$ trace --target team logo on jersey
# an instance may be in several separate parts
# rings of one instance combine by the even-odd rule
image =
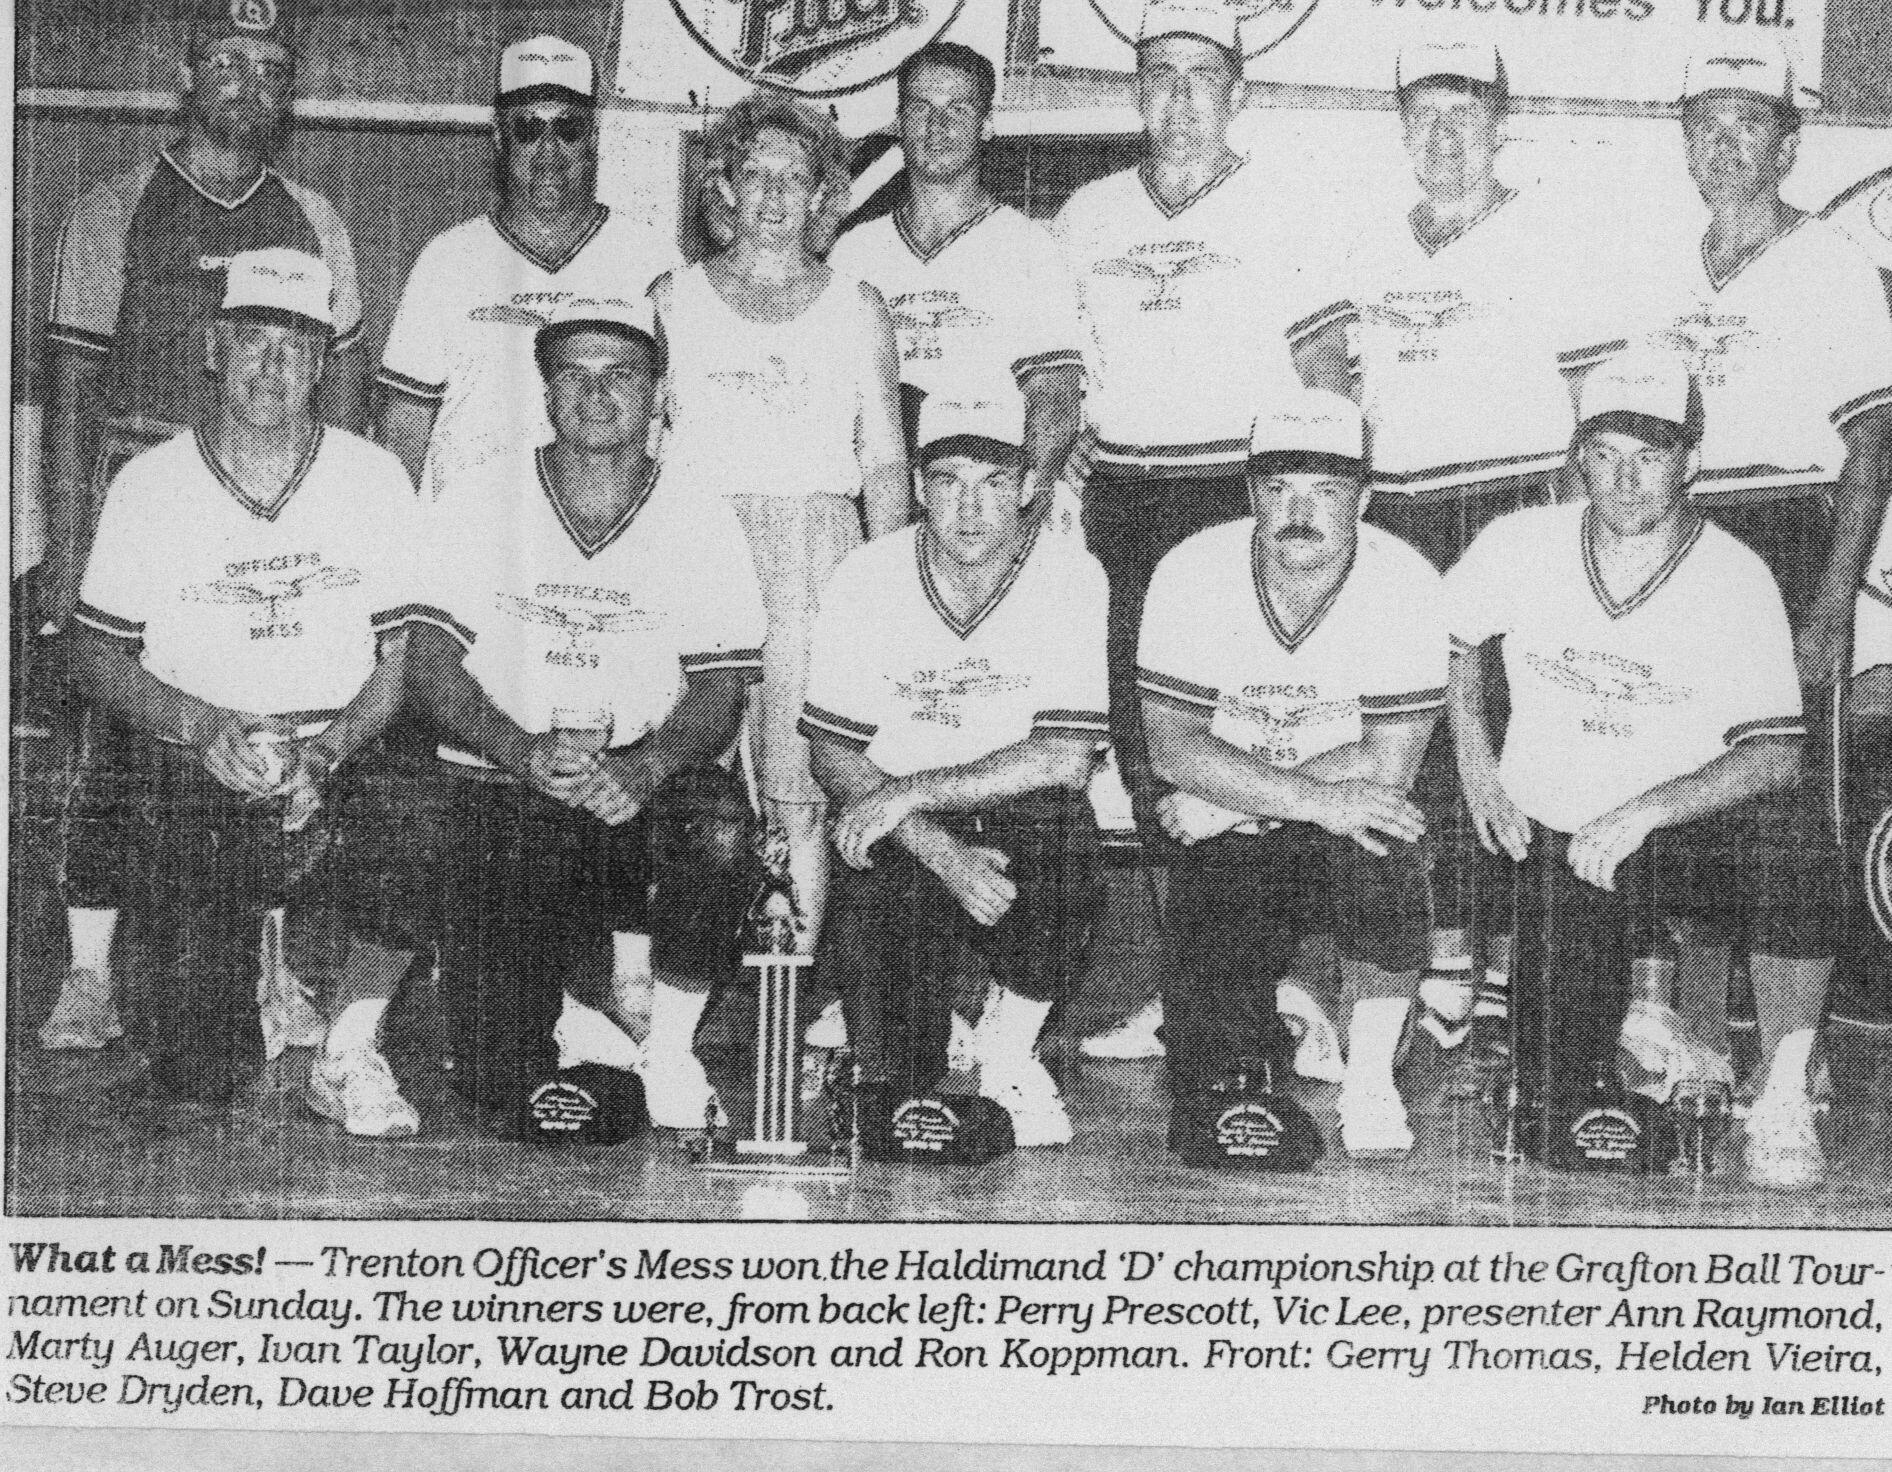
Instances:
[[[902,351],[902,361],[937,361],[945,355],[940,341],[942,333],[952,331],[979,330],[993,326],[993,319],[985,312],[958,304],[956,294],[945,292],[918,292],[897,297],[890,305]]]
[[[1527,652],[1524,659],[1544,680],[1597,701],[1640,706],[1664,706],[1682,703],[1693,697],[1691,689],[1661,683],[1650,678],[1646,667],[1601,652],[1565,650],[1563,658],[1552,660]]]
[[[959,728],[963,723],[965,701],[985,699],[1027,686],[1028,681],[1022,677],[993,673],[988,659],[968,658],[946,668],[916,670],[909,679],[893,681],[896,696],[914,707],[909,718],[915,721]]]
[[[1245,58],[1253,59],[1278,47],[1300,28],[1317,7],[1321,0],[1224,0],[1237,17],[1239,41]],[[1109,29],[1128,45],[1135,46],[1147,0],[1090,0],[1093,10]]]
[[[517,296],[511,301],[476,307],[468,312],[469,320],[525,327],[536,330],[546,324],[557,307],[570,293],[561,292],[528,293],[523,301]]]
[[[1399,361],[1427,361],[1437,358],[1438,351],[1428,340],[1448,327],[1462,324],[1477,314],[1477,307],[1455,290],[1395,292],[1366,305],[1362,316],[1373,325],[1397,331],[1400,335]]]
[[[1129,278],[1150,283],[1155,290],[1139,304],[1139,311],[1179,310],[1183,303],[1175,283],[1202,275],[1238,269],[1241,263],[1235,258],[1208,249],[1199,242],[1188,241],[1138,247],[1123,256],[1097,261],[1091,269],[1093,275]]]
[[[594,636],[612,636],[656,627],[657,620],[646,611],[634,608],[607,609],[503,593],[496,600],[501,611],[520,621],[554,629],[563,635],[570,649],[588,649]]]
[[[785,415],[807,400],[810,391],[807,371],[791,367],[779,355],[770,355],[765,370],[734,369],[711,372],[706,377],[742,403],[736,407]]]
[[[1655,335],[1656,343],[1684,356],[1698,380],[1704,387],[1724,385],[1730,378],[1730,359],[1747,350],[1748,345],[1759,337],[1759,333],[1747,325],[1748,319],[1744,314],[1719,314],[1703,311],[1680,318],[1669,328]]]
[[[720,62],[746,79],[810,95],[835,95],[863,89],[889,78],[911,52],[941,36],[957,16],[965,0],[670,0],[675,13],[693,39]]]
[[[181,594],[187,601],[249,608],[257,625],[277,625],[282,621],[285,604],[315,594],[359,585],[363,577],[358,570],[324,563],[318,554],[301,554],[287,559],[269,559],[299,564],[310,561],[320,564],[307,571],[288,576],[270,578],[257,575],[266,568],[252,569],[245,563],[230,564],[224,578],[184,587]]]

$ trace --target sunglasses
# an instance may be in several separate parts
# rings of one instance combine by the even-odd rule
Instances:
[[[526,146],[539,142],[549,130],[561,143],[576,144],[589,136],[591,124],[589,117],[570,114],[560,114],[549,118],[535,114],[520,114],[509,118],[510,136],[517,145]]]

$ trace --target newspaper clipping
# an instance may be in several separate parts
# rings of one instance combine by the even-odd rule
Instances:
[[[1873,1456],[1887,1447],[1892,1125],[1892,25],[1880,0],[54,0],[16,13],[2,1424],[34,1427],[1399,1450]]]

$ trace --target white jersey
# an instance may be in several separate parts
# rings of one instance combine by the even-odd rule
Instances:
[[[127,462],[108,491],[74,617],[90,628],[138,646],[143,667],[167,684],[221,708],[319,723],[333,717],[357,694],[374,668],[376,633],[394,625],[415,596],[418,507],[405,470],[391,453],[343,430],[318,427],[301,468],[273,508],[260,508],[231,480],[199,435],[188,431]]]
[[[1821,215],[1843,231],[1872,261],[1880,271],[1892,272],[1892,166],[1859,182],[1836,197]]]
[[[993,204],[962,226],[930,254],[922,252],[905,229],[901,208],[843,234],[829,259],[836,270],[872,284],[881,292],[893,318],[899,345],[901,381],[928,393],[1004,393],[1040,369],[1082,365],[1082,335],[1074,286],[1056,244],[1046,229],[1010,207]]]
[[[438,406],[421,478],[425,495],[434,500],[489,461],[508,459],[520,446],[547,443],[552,437],[544,405],[544,386],[533,357],[534,336],[559,304],[575,298],[639,300],[665,263],[650,260],[641,231],[600,204],[594,226],[562,260],[540,258],[502,228],[495,216],[483,215],[442,232],[423,249],[407,279],[382,357],[379,379],[386,387]]]
[[[700,264],[670,273],[668,300],[658,311],[669,355],[671,429],[663,452],[674,473],[723,495],[860,495],[863,478],[856,451],[857,431],[878,374],[873,313],[860,283],[837,272],[814,302],[792,321],[761,322],[742,317],[724,301]]]
[[[555,710],[611,711],[611,745],[629,745],[659,726],[679,701],[689,675],[719,669],[759,678],[765,622],[758,586],[741,527],[728,505],[676,489],[665,472],[655,475],[615,524],[592,542],[574,527],[553,490],[543,449],[489,465],[477,504],[484,514],[471,518],[437,507],[428,618],[467,646],[465,667],[503,713],[530,734],[552,729]]]
[[[1543,192],[1512,192],[1497,206],[1436,248],[1421,243],[1409,212],[1380,212],[1363,227],[1328,295],[1289,330],[1296,343],[1335,323],[1345,324],[1359,359],[1363,411],[1371,428],[1373,488],[1382,493],[1427,496],[1461,495],[1493,482],[1551,473],[1565,459],[1574,427],[1571,395],[1558,363],[1558,352],[1594,338],[1593,324],[1572,322],[1579,303],[1601,295],[1588,285],[1572,221],[1550,206]]]
[[[1858,673],[1883,665],[1892,665],[1892,506],[1888,506],[1875,547],[1865,567],[1856,602],[1853,673]]]
[[[812,641],[812,670],[800,727],[806,736],[834,738],[862,750],[872,763],[892,776],[969,763],[1039,733],[1104,742],[1108,738],[1105,632],[1108,590],[1101,568],[1086,552],[1054,549],[1043,533],[1029,539],[988,603],[963,621],[955,616],[935,585],[927,557],[928,526],[924,521],[859,547],[842,563],[824,591]]]
[[[1619,602],[1608,592],[1594,565],[1587,502],[1513,512],[1487,527],[1445,578],[1453,643],[1466,649],[1500,637],[1512,708],[1499,774],[1508,796],[1530,819],[1567,834],[1666,781],[1694,772],[1745,739],[1804,735],[1801,696],[1787,618],[1773,577],[1759,557],[1726,531],[1704,520],[1641,590]]]
[[[1249,516],[1193,535],[1162,558],[1152,581],[1141,628],[1137,677],[1141,691],[1211,715],[1210,734],[1276,767],[1294,768],[1325,752],[1362,740],[1367,721],[1410,717],[1442,709],[1445,700],[1448,651],[1438,573],[1420,553],[1385,530],[1361,525],[1353,563],[1323,603],[1297,631],[1286,629],[1265,588],[1257,519]]]
[[[1237,472],[1246,460],[1251,426],[1262,404],[1302,393],[1286,341],[1297,293],[1285,264],[1287,238],[1277,224],[1278,202],[1267,193],[1260,166],[1237,160],[1176,211],[1160,205],[1136,167],[1078,189],[1058,216],[1055,225],[1077,283],[1091,338],[1089,416],[1100,432],[1099,461],[1145,474],[1218,475]]]
[[[1880,274],[1849,239],[1830,224],[1807,216],[1721,280],[1710,275],[1701,246],[1653,251],[1632,336],[1686,355],[1701,386],[1705,419],[1701,475],[1692,489],[1697,496],[1750,498],[1822,492],[1835,481],[1846,458],[1842,429],[1860,414],[1892,404],[1892,312]],[[1621,343],[1565,355],[1577,367],[1601,359]]]

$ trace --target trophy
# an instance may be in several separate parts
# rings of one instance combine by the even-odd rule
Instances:
[[[1716,1157],[1720,1143],[1728,1128],[1733,1110],[1732,1089],[1720,1080],[1686,1081],[1679,1086],[1670,1107],[1675,1120],[1678,1150],[1669,1168],[1671,1175],[1703,1177],[1716,1173]]]
[[[756,991],[753,1103],[741,1113],[748,1133],[730,1141],[720,1102],[713,1099],[707,1111],[705,1140],[699,1166],[707,1171],[842,1179],[852,1173],[858,1150],[858,1130],[839,1102],[850,1094],[846,1060],[825,1060],[804,1049],[798,1003],[812,959],[805,951],[807,925],[788,873],[788,844],[785,834],[773,829],[763,832],[757,845],[766,878],[743,921],[743,968]],[[810,1124],[825,1138],[825,1152],[813,1148],[808,1137]],[[825,1119],[807,1107],[826,1099]]]
[[[1177,1102],[1172,1114],[1171,1145],[1188,1164],[1230,1169],[1295,1172],[1311,1169],[1325,1151],[1317,1123],[1297,1101],[1275,1090],[1271,1061],[1265,1058],[1243,1058],[1232,1074]]]

